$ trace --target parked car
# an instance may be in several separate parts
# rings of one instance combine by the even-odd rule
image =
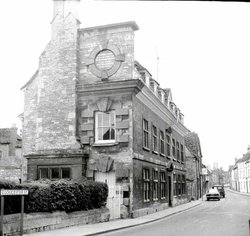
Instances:
[[[213,188],[216,188],[220,194],[221,197],[225,198],[225,193],[224,186],[222,185],[213,185],[212,189]]]
[[[206,194],[207,201],[209,201],[211,199],[215,199],[220,200],[220,194],[216,188],[212,188],[211,190],[210,188]]]

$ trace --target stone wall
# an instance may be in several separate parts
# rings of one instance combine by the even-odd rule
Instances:
[[[36,213],[24,214],[24,218],[23,231],[26,234],[57,229],[86,224],[90,224],[109,221],[109,211],[106,207],[101,209],[97,209],[86,211],[81,211],[70,213],[63,212],[43,213]],[[19,235],[20,231],[20,214],[13,214],[4,216],[3,229],[4,235]]]
[[[52,39],[49,43],[40,57],[39,66],[38,71],[31,82],[26,86],[25,91],[24,128],[23,129],[24,151],[24,155],[34,154],[40,151],[64,149],[62,150],[79,150],[80,146],[76,140],[76,82],[78,78],[77,61],[78,57],[77,55],[78,45],[77,41],[78,29],[78,21],[70,14],[65,17],[58,15],[53,19],[52,26]]]
[[[134,61],[134,30],[138,30],[138,26],[133,22],[128,22],[126,23],[121,23],[89,28],[84,28],[79,31],[80,43],[80,53],[79,55],[81,63],[79,69],[80,74],[79,75],[80,83],[85,84],[93,83],[97,83],[102,80],[92,73],[90,69],[90,63],[93,63],[93,53],[96,49],[101,50],[107,47],[107,45],[113,48],[117,48],[117,55],[114,56],[124,55],[124,59],[120,66],[119,70],[113,75],[109,77],[109,81],[133,79]]]

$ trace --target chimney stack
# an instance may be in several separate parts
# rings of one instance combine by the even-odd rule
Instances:
[[[66,17],[70,12],[78,21],[79,19],[79,14],[80,0],[53,0],[54,4],[53,15],[53,17],[54,19],[56,15],[63,15],[61,16]]]

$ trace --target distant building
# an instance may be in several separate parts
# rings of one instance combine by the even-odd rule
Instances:
[[[238,188],[240,192],[250,193],[250,148],[249,146],[247,151],[243,156],[243,157],[236,162],[236,164],[238,172],[238,178],[239,188]]]
[[[8,180],[16,182],[20,182],[26,179],[26,165],[25,161],[22,156],[22,141],[21,137],[17,134],[17,130],[16,126],[11,128],[4,128],[0,129],[0,180]]]
[[[185,137],[186,157],[186,164],[187,174],[186,172],[187,180],[187,190],[189,199],[193,200],[198,199],[202,196],[202,185],[203,187],[202,180],[202,155],[199,137],[196,133],[193,132],[188,134]]]

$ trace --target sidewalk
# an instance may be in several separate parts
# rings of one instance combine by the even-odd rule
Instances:
[[[240,191],[233,190],[228,188],[227,190],[233,193],[240,194],[241,195],[250,196],[250,193],[238,192]]]
[[[58,236],[65,236],[67,235],[76,236],[97,235],[101,233],[105,233],[136,226],[159,220],[172,215],[182,212],[200,205],[204,202],[205,199],[201,199],[194,201],[171,208],[151,214],[136,218],[132,219],[122,219],[101,223],[87,225],[75,226],[67,228],[60,229],[29,234],[23,234],[29,236],[51,236],[49,235]]]

